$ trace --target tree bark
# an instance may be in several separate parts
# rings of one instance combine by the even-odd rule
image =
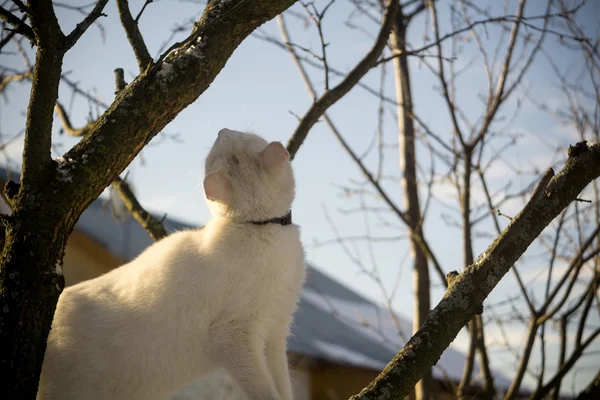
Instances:
[[[64,284],[60,266],[67,238],[78,218],[85,209],[124,169],[147,143],[168,123],[207,89],[236,48],[253,30],[289,7],[295,0],[272,0],[259,2],[209,2],[189,39],[172,49],[125,88],[82,140],[57,161],[29,160],[28,168],[23,168],[18,194],[9,196],[14,215],[4,218],[7,226],[0,270],[0,371],[3,383],[0,387],[0,399],[35,399],[47,337],[58,298]],[[61,72],[59,61],[49,69],[38,69],[32,85],[42,92],[32,91],[32,101],[45,110],[42,121],[47,122],[48,108],[51,115],[56,99],[59,79],[47,79],[44,85],[37,77]],[[25,142],[35,146],[36,130],[31,105]],[[38,64],[54,54],[42,55],[38,49]],[[86,26],[78,26],[77,35],[66,38],[76,38]],[[39,147],[39,154],[47,157],[44,147]],[[41,167],[34,166],[33,161],[41,161]],[[35,147],[25,154],[36,154]]]
[[[360,393],[352,397],[353,400],[375,399],[380,400],[400,398],[407,395],[412,388],[439,358],[465,324],[473,317],[491,291],[548,224],[593,180],[600,176],[600,145],[582,142],[569,149],[569,158],[563,170],[551,179],[552,171],[548,171],[534,192],[530,200],[522,211],[516,216],[500,235],[476,261],[453,280],[439,304],[431,311],[425,323],[386,367],[379,376]]]
[[[64,54],[57,47],[40,45],[37,51],[31,94],[28,110],[26,132],[30,133],[26,137],[23,155],[22,181],[17,193],[7,198],[13,206],[13,215],[4,217],[6,227],[0,273],[0,372],[4,382],[0,387],[0,398],[15,399],[33,399],[37,391],[37,383],[46,346],[46,340],[55,306],[64,284],[64,278],[60,272],[61,266],[56,264],[62,257],[65,242],[70,230],[61,219],[61,213],[70,212],[66,201],[56,205],[51,202],[43,206],[42,193],[57,189],[50,164],[54,164],[50,157],[50,134],[52,126],[52,108],[58,96],[58,87]]]
[[[422,222],[420,209],[416,171],[415,132],[414,126],[412,94],[406,44],[406,31],[408,22],[399,11],[390,38],[393,52],[401,54],[394,59],[394,73],[398,110],[399,156],[402,175],[402,182],[410,242],[410,249],[413,262],[414,307],[413,326],[413,333],[417,332],[426,319],[430,309],[430,284],[427,255],[420,244],[418,239],[422,234]],[[426,400],[430,398],[433,381],[431,371],[427,371],[415,388],[415,395],[417,400]]]

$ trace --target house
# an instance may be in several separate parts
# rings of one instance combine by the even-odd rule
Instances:
[[[307,280],[301,296],[289,343],[289,357],[295,396],[297,400],[321,399],[326,400],[346,399],[358,392],[377,376],[410,336],[411,323],[399,315],[392,316],[391,311],[385,309],[343,285],[317,268],[307,265]],[[153,242],[141,226],[132,218],[116,219],[106,201],[99,199],[91,204],[82,215],[70,237],[65,252],[63,269],[66,285],[71,285],[100,275],[133,259]],[[218,371],[198,382],[192,383],[175,395],[173,399],[234,399],[243,398],[240,390],[223,371]],[[441,398],[454,398],[446,390],[443,381],[460,381],[465,359],[463,354],[450,347],[443,354],[434,370]],[[164,219],[165,228],[170,232],[194,227],[172,219]],[[0,169],[0,189],[4,189],[5,170]]]

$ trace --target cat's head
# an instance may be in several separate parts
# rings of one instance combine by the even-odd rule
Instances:
[[[208,155],[205,165],[204,189],[208,204],[213,214],[224,216],[236,221],[259,221],[284,216],[289,210],[294,197],[295,184],[290,161],[290,155],[280,142],[269,142],[256,135],[222,128]]]

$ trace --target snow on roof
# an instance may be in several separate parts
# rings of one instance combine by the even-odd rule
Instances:
[[[289,350],[294,353],[308,356],[334,363],[381,371],[411,336],[411,322],[387,309],[365,298],[313,266],[307,265],[307,279],[302,292],[289,339]],[[114,217],[106,200],[96,199],[83,213],[75,227],[102,245],[113,255],[126,262],[132,260],[153,242],[144,229],[131,217],[119,221]],[[439,379],[449,378],[454,381],[460,381],[465,361],[465,355],[450,346],[442,355],[433,371],[435,377]],[[165,229],[169,232],[197,228],[193,226],[165,217],[164,222]],[[507,387],[511,383],[499,374],[495,373],[495,383],[500,387]],[[479,367],[476,361],[474,368],[474,377],[479,376]],[[0,166],[0,181],[7,174]]]

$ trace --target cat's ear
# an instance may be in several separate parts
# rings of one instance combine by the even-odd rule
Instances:
[[[289,160],[290,156],[288,152],[281,142],[271,142],[260,154],[261,159],[263,164],[270,169],[280,168],[283,164]]]
[[[229,179],[221,171],[217,171],[208,174],[204,179],[203,183],[204,187],[205,195],[207,199],[212,201],[224,203],[227,199],[231,190],[230,185]]]

